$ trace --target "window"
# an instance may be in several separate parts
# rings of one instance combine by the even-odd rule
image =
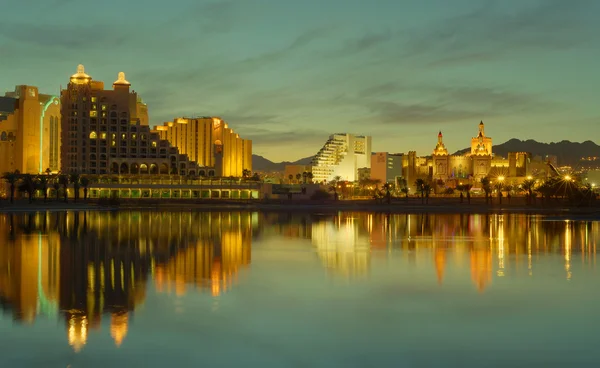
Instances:
[[[102,132],[101,135],[101,139],[106,139],[107,135],[105,132]]]
[[[97,111],[90,111],[90,115],[88,115],[92,118],[96,118],[98,115],[97,116]]]
[[[101,106],[101,110],[104,111],[108,110],[107,109],[107,105],[103,104]]]
[[[94,131],[92,131],[89,136],[90,139],[97,139],[97,133]]]
[[[95,96],[91,97],[91,102],[93,103],[97,102],[97,97],[93,97]]]
[[[152,148],[156,148],[157,147],[157,143],[158,142],[154,141],[152,143]]]
[[[122,134],[121,137],[122,140],[125,140],[126,138],[126,134]]]

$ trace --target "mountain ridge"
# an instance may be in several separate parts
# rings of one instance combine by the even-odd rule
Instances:
[[[498,145],[493,145],[492,150],[495,155],[503,157],[507,157],[509,152],[528,152],[535,156],[540,156],[553,155],[557,157],[559,165],[569,165],[574,166],[579,164],[582,157],[600,157],[600,146],[591,140],[587,140],[582,142],[574,142],[567,140],[563,140],[556,142],[544,143],[531,139],[521,140],[517,138],[512,138]],[[262,156],[253,154],[252,157],[253,169],[256,171],[284,171],[286,165],[309,165],[314,156],[305,157],[295,161],[290,161],[274,162]],[[455,152],[454,155],[460,155],[469,152],[471,148],[465,148]]]
[[[591,140],[587,140],[583,142],[572,142],[568,140],[562,140],[558,142],[543,143],[532,139],[522,140],[516,138],[512,138],[501,144],[492,146],[492,152],[496,155],[506,157],[509,152],[528,152],[535,156],[542,156],[551,155],[556,156],[559,165],[569,165],[573,166],[578,165],[583,157],[600,157],[600,146]],[[464,154],[470,151],[470,148],[465,148],[453,153],[456,155]]]

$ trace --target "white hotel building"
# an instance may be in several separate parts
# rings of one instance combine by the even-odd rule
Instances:
[[[330,136],[324,145],[312,160],[312,168],[313,180],[318,183],[331,181],[337,176],[341,177],[341,180],[348,181],[354,181],[358,180],[358,169],[371,167],[371,136],[357,136],[352,134],[342,133],[337,133]]]

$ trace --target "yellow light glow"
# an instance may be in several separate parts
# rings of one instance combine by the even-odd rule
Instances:
[[[532,180],[533,178],[530,174],[528,177],[527,175],[527,180]]]
[[[572,178],[568,175],[565,175],[564,179],[568,181],[572,180],[570,179]]]
[[[505,177],[504,176],[500,176],[499,175],[498,180],[502,182],[503,180],[504,182]]]

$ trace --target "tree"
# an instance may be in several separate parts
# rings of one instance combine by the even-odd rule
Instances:
[[[79,197],[80,182],[81,176],[77,173],[71,173],[69,177],[69,182],[73,184],[74,190],[74,202],[78,202],[77,201]]]
[[[424,193],[425,191],[425,196],[426,204],[428,204],[429,197],[432,190],[433,189],[431,185],[429,184],[425,184],[423,188]]]
[[[530,204],[532,203],[533,196],[536,183],[533,179],[526,179],[521,185],[522,190],[526,192],[527,194],[527,203]]]
[[[334,194],[334,199],[337,200],[338,200],[338,190],[337,192],[339,180],[340,179],[342,178],[340,176],[336,176],[329,184],[329,191],[333,192]]]
[[[62,186],[63,187],[63,191],[64,201],[66,204],[68,201],[68,191],[67,191],[69,183],[69,177],[65,174],[60,174],[58,177],[58,184]]]
[[[60,186],[59,182],[57,178],[55,178],[53,182],[52,186],[55,192],[56,201],[60,200],[59,199],[59,192]]]
[[[424,204],[425,185],[426,185],[425,181],[422,179],[420,178],[415,181],[415,186],[420,193],[421,195],[421,203]]]
[[[48,167],[45,171],[46,174],[49,175],[51,174],[51,169],[49,168]]]
[[[483,177],[485,178],[482,178],[480,182],[481,182],[482,188],[483,189],[485,193],[486,203],[487,205],[489,202],[489,198],[492,190],[491,185],[490,179],[487,177]]]
[[[90,182],[89,178],[85,177],[81,177],[80,181],[82,188],[83,186],[84,201],[86,201],[87,200],[88,190]]]
[[[47,175],[38,175],[37,178],[37,185],[39,189],[43,192],[44,200],[44,202],[47,202],[48,192],[49,180],[49,176]]]
[[[243,169],[242,174],[242,176],[245,180],[246,179],[250,178],[252,174],[250,170],[248,169]]]
[[[385,190],[385,194],[386,200],[388,204],[391,203],[391,194],[390,189],[391,191],[392,184],[388,183],[386,183],[381,187]]]
[[[297,181],[297,183],[300,183],[300,179],[302,178],[302,174],[298,173],[295,177]]]
[[[21,183],[19,186],[19,191],[28,193],[27,194],[29,203],[32,203],[34,194],[35,192],[35,184],[34,177],[30,174],[25,174],[21,176]]]
[[[291,185],[294,178],[294,175],[293,174],[289,174],[288,177],[289,181],[289,185],[290,183]]]
[[[18,182],[19,178],[20,175],[18,170],[17,170],[13,172],[7,172],[3,174],[2,178],[9,184],[10,196],[10,203],[12,204],[14,201],[14,196],[16,183]]]
[[[255,172],[252,176],[251,180],[252,179],[254,181],[261,181],[260,175],[259,174]]]
[[[405,201],[408,202],[409,190],[409,188],[407,187],[403,187],[399,190],[404,194],[405,194]]]
[[[307,172],[307,177],[308,181],[312,184],[313,183],[313,179],[314,177],[312,172]]]

